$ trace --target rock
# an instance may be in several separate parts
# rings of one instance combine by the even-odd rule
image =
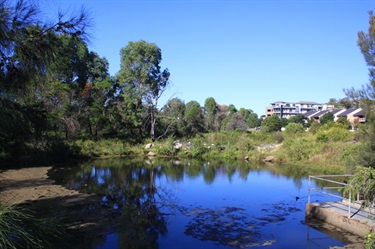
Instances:
[[[275,159],[274,156],[267,156],[266,159],[265,157],[263,161],[266,162],[274,162]]]
[[[148,156],[153,157],[157,155],[155,152],[151,152],[151,150],[148,154]]]
[[[146,144],[145,149],[150,149],[152,147],[152,143],[148,143],[150,144]]]
[[[181,142],[180,144],[179,142],[175,144],[174,147],[175,150],[180,150],[182,147],[183,146]]]
[[[249,156],[246,156],[245,155],[244,160],[248,161],[249,160]]]

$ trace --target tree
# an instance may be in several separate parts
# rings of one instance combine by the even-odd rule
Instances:
[[[337,108],[338,107],[338,103],[337,99],[333,98],[330,98],[327,104],[330,105],[331,105]]]
[[[270,132],[279,131],[280,131],[281,127],[281,120],[279,116],[277,115],[273,115],[264,119],[261,125],[262,129],[262,130]]]
[[[230,119],[226,125],[226,130],[231,131],[237,130],[246,131],[248,128],[244,118],[239,112],[237,112],[230,116]]]
[[[343,98],[339,100],[338,105],[343,108],[347,109],[354,108],[358,107],[358,103],[355,102],[357,101],[353,101],[348,98]]]
[[[57,37],[63,34],[70,37],[85,37],[87,28],[90,24],[88,16],[83,10],[77,15],[73,15],[70,19],[66,19],[64,15],[59,14],[58,19],[55,23],[51,23],[43,22],[38,6],[32,2],[20,0],[18,1],[0,0],[0,31],[0,92],[4,95],[17,94],[19,98],[22,94],[26,93],[30,84],[33,86],[40,82],[32,80],[37,75],[43,74],[46,70],[47,66],[56,59],[56,51],[59,49],[60,41]]]
[[[157,111],[158,100],[166,89],[170,82],[169,81],[170,74],[167,68],[161,72],[160,64],[162,60],[162,54],[160,48],[155,44],[141,40],[137,42],[129,42],[127,46],[121,49],[121,68],[118,77],[121,86],[128,86],[133,90],[135,94],[138,94],[138,108],[146,108],[147,118],[142,121],[143,125],[148,120],[150,127],[150,136],[153,141],[155,138],[155,126],[158,118],[157,114],[158,110]]]
[[[329,112],[325,114],[319,119],[321,125],[323,125],[331,121],[334,121],[334,115],[331,113]]]
[[[172,99],[171,99],[166,103],[162,109],[162,119],[164,126],[164,133],[163,135],[167,134],[171,134],[178,137],[182,137],[183,135],[183,124],[182,122],[185,115],[185,103],[181,100],[178,98],[174,98]]]
[[[259,127],[261,124],[261,120],[259,119],[257,114],[255,113],[250,113],[247,119],[246,120],[247,125],[251,128]]]
[[[295,135],[297,134],[305,131],[305,129],[303,125],[299,123],[289,123],[285,128],[285,133],[289,135]]]
[[[281,120],[281,127],[286,127],[288,125],[289,121],[287,118],[281,118],[280,122]]]
[[[196,134],[204,131],[203,122],[204,118],[202,109],[200,105],[197,101],[189,101],[185,106],[185,115],[184,119],[185,127],[185,135],[191,137]]]
[[[305,123],[305,118],[303,114],[298,114],[298,115],[290,117],[289,119],[289,123],[295,123],[304,125]]]
[[[109,65],[108,61],[105,57],[101,58],[96,52],[91,51],[88,55],[88,64],[87,66],[88,70],[88,74],[87,79],[88,77],[88,82],[90,82],[94,84],[98,82],[102,82],[108,79],[109,77],[108,68],[109,70]]]
[[[210,97],[205,100],[204,108],[207,126],[207,130],[213,130],[214,124],[215,116],[218,110],[215,99],[212,97]]]
[[[347,89],[343,89],[348,98],[362,108],[366,116],[366,123],[361,130],[364,147],[358,161],[362,166],[371,167],[375,167],[375,17],[371,10],[369,13],[369,27],[367,33],[362,31],[358,32],[358,39],[357,43],[369,69],[369,82],[360,89],[357,90],[353,88]]]
[[[47,134],[42,132],[49,130],[55,130],[55,124],[50,122],[54,119],[56,108],[64,108],[64,103],[58,102],[66,94],[65,87],[58,84],[47,77],[51,66],[59,59],[63,37],[76,40],[85,40],[87,29],[91,22],[83,9],[77,15],[73,14],[69,19],[60,13],[56,22],[46,22],[40,14],[40,8],[36,5],[37,1],[19,1],[0,0],[0,102],[5,109],[0,111],[1,125],[18,124],[14,127],[22,127],[22,129],[4,130],[6,135],[0,134],[0,149],[4,148],[3,152],[12,154],[11,147],[18,147],[17,157],[21,157],[19,151],[26,153],[25,146],[32,146],[33,139],[46,138]],[[61,94],[56,94],[56,89],[62,89]],[[52,112],[48,112],[51,106],[55,106]],[[17,139],[23,133],[22,140]],[[53,95],[58,97],[53,99]],[[51,100],[46,102],[47,98]],[[16,146],[8,146],[11,144]]]
[[[236,107],[232,104],[231,104],[227,107],[228,115],[231,115],[237,112],[238,111]]]

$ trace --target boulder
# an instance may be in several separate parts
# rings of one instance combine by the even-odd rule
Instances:
[[[150,144],[146,144],[145,149],[150,149],[152,147],[152,143],[148,143]]]
[[[155,152],[151,152],[151,150],[148,154],[148,156],[153,157],[157,155]]]
[[[180,150],[182,147],[183,146],[181,142],[180,144],[179,142],[175,144],[174,147],[175,150]]]

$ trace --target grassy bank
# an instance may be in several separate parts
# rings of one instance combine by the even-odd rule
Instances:
[[[170,137],[154,142],[147,140],[140,144],[132,144],[119,139],[105,139],[97,141],[89,140],[78,140],[67,142],[52,143],[48,145],[40,143],[26,148],[21,154],[18,161],[19,165],[36,164],[46,164],[60,163],[81,158],[100,158],[132,156],[137,157],[147,157],[150,152],[154,153],[157,157],[172,157],[209,160],[215,159],[223,161],[234,160],[247,161],[255,163],[262,163],[266,159],[275,163],[304,169],[310,172],[331,173],[351,173],[359,163],[359,159],[363,148],[360,137],[360,131],[351,132],[347,128],[335,123],[331,123],[309,131],[295,129],[276,132],[266,132],[255,130],[250,132],[234,131],[228,131],[200,134],[188,139],[177,139]],[[145,144],[150,144],[147,148]]]

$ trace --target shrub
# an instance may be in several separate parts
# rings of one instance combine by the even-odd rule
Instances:
[[[315,144],[312,140],[304,138],[296,138],[298,139],[289,140],[285,141],[282,146],[283,150],[287,156],[289,158],[292,160],[299,161],[310,158],[314,151],[314,148]]]
[[[172,136],[170,136],[163,141],[159,143],[155,144],[155,151],[156,153],[161,155],[172,156],[176,155],[178,151],[174,148],[174,140]]]
[[[321,126],[319,122],[315,121],[314,120],[309,128],[309,132],[313,134],[317,134],[316,133],[319,129]]]
[[[340,153],[340,158],[341,164],[349,168],[354,168],[355,165],[357,165],[361,158],[361,156],[363,149],[364,149],[362,144],[349,144],[343,148],[341,154]]]
[[[283,132],[289,136],[297,134],[303,132],[305,132],[305,129],[303,125],[299,123],[290,123],[285,127],[285,131]]]
[[[364,206],[367,207],[371,205],[375,200],[375,180],[374,182],[375,169],[371,167],[362,167],[358,166],[354,175],[350,179],[348,183],[344,188],[344,192],[347,196],[351,195],[353,197],[358,195],[362,195],[364,199]]]
[[[205,142],[202,136],[197,136],[192,140],[191,144],[190,149],[188,152],[188,156],[191,157],[200,157],[204,155],[207,150],[205,146]]]
[[[346,142],[351,140],[353,136],[352,135],[349,130],[339,127],[332,127],[325,131],[321,129],[320,128],[316,134],[316,137],[317,141],[321,142],[325,142],[332,141],[337,142],[339,141]]]

